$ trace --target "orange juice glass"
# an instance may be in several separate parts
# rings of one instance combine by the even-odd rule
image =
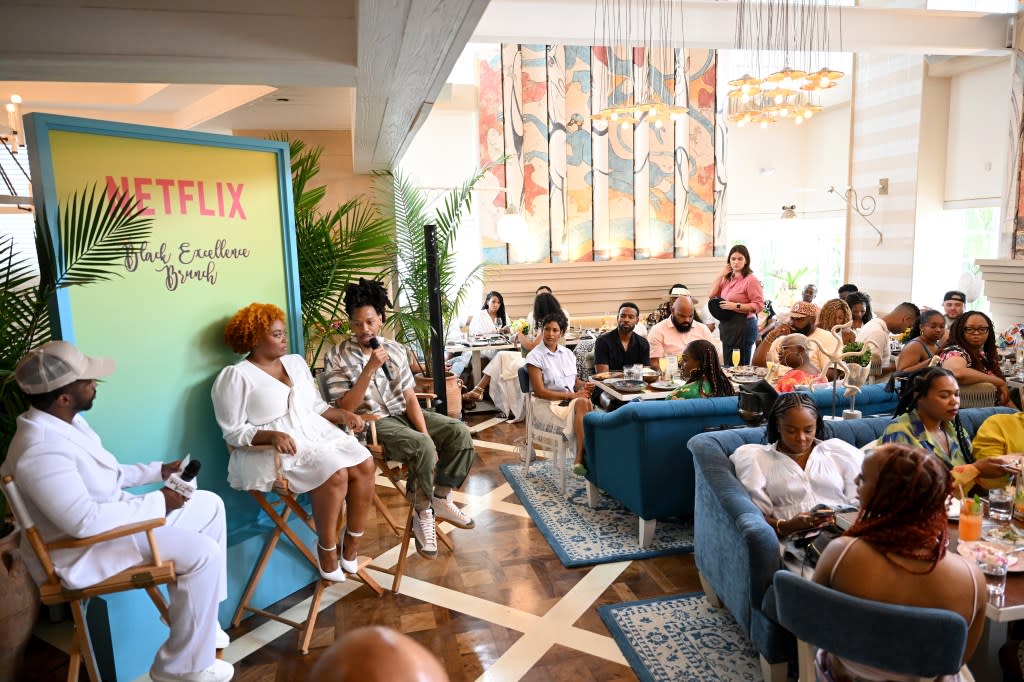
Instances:
[[[973,541],[980,540],[982,527],[982,507],[980,502],[970,499],[964,499],[962,503],[959,522],[959,539],[962,541]]]

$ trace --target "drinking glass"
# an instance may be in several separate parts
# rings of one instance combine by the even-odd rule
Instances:
[[[1008,556],[1004,551],[991,547],[986,547],[976,553],[976,560],[979,567],[985,576],[988,596],[1002,596],[1005,591],[1008,562]]]
[[[637,381],[643,381],[644,366],[638,363],[631,366],[628,378]]]
[[[1013,486],[1007,486],[1002,488],[996,488],[989,491],[989,516],[992,520],[1002,524],[1009,523],[1012,517],[1015,494],[1016,490]]]
[[[667,381],[671,380],[671,374],[669,366],[669,356],[659,358],[659,367],[662,377],[661,375],[662,380]]]
[[[980,540],[981,536],[982,520],[982,507],[981,503],[969,498],[962,501],[959,522],[959,539],[962,541],[973,541]]]
[[[741,355],[740,354],[740,350],[733,348],[731,354],[731,363],[734,367],[739,365]]]

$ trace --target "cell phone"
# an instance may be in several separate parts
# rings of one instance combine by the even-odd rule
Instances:
[[[571,400],[567,399],[565,399],[559,402],[559,406],[569,406],[571,402]]]
[[[836,513],[834,509],[828,508],[820,508],[811,510],[812,515],[817,518],[822,518],[832,516]]]

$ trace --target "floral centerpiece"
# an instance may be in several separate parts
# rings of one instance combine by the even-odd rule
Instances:
[[[902,332],[898,334],[894,335],[895,340],[899,342],[901,345],[906,343],[909,340],[911,332],[911,328],[907,328]]]
[[[525,334],[529,329],[529,324],[526,319],[520,318],[513,321],[508,325],[512,333],[517,334],[521,333]]]

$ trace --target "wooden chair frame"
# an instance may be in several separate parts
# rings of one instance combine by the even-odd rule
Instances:
[[[236,627],[241,621],[246,610],[287,625],[299,631],[298,649],[303,655],[307,654],[324,592],[333,582],[319,577],[319,564],[312,552],[287,523],[293,513],[316,534],[314,519],[297,500],[283,477],[279,477],[275,483],[272,492],[277,495],[277,500],[271,502],[266,492],[253,490],[248,491],[275,525],[262,550],[231,621],[232,627]],[[283,534],[310,564],[316,573],[316,584],[305,622],[298,622],[250,605],[255,590],[280,539]],[[369,574],[366,569],[372,561],[370,557],[359,555],[358,560],[358,572],[354,575],[379,596],[383,595],[384,590]],[[338,519],[337,531],[341,533],[344,526],[344,512]],[[276,457],[279,470],[280,460],[279,453]]]
[[[157,586],[171,583],[176,580],[173,561],[162,561],[153,531],[166,523],[162,518],[121,526],[106,532],[83,538],[67,538],[44,543],[19,493],[13,477],[8,475],[3,478],[4,491],[20,530],[24,533],[46,574],[48,580],[39,587],[40,600],[46,606],[68,603],[72,612],[75,626],[67,678],[68,682],[77,682],[83,661],[91,682],[101,682],[99,672],[85,620],[83,601],[89,598],[135,589],[145,589],[166,623],[170,621],[168,607]],[[88,547],[113,539],[130,536],[142,532],[146,534],[153,559],[152,563],[132,567],[85,588],[74,589],[63,586],[49,555],[53,550]]]
[[[407,562],[408,548],[411,541],[414,518],[414,505],[409,501],[404,531],[399,534],[397,525],[384,504],[375,493],[375,500],[392,530],[402,539],[398,562],[394,568],[374,566],[374,568],[393,577],[391,592],[398,593]],[[392,487],[406,498],[406,486],[400,475],[407,470],[404,464],[396,468],[392,468],[384,447],[379,441],[376,428],[376,418],[364,416],[369,426],[369,437],[366,445],[373,457],[378,469],[390,483]],[[454,554],[454,546],[449,536],[441,528],[436,527],[437,540]],[[428,402],[434,398],[434,394],[417,394],[417,398],[425,398]]]

